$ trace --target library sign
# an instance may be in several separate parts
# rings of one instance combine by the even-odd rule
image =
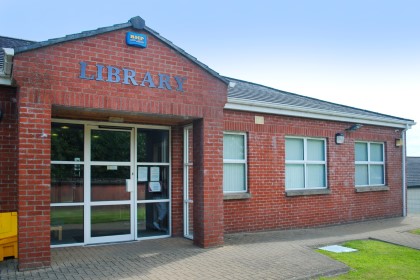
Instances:
[[[145,87],[162,89],[171,90],[175,89],[177,91],[183,92],[183,86],[187,79],[186,77],[174,76],[159,73],[153,77],[149,71],[142,74],[137,73],[135,70],[124,67],[120,68],[108,65],[97,64],[95,65],[91,65],[84,61],[80,61],[80,73],[79,78],[82,79],[113,83],[120,83],[128,85]]]

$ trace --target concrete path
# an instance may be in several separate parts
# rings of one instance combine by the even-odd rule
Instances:
[[[415,215],[404,218],[396,218],[320,228],[253,233],[231,234],[225,236],[225,245],[219,248],[203,249],[193,246],[191,241],[181,238],[172,238],[108,245],[79,247],[57,248],[52,250],[52,264],[50,268],[21,272],[16,270],[17,260],[8,260],[0,263],[0,279],[111,279],[115,280],[124,279],[267,279],[313,279],[323,275],[333,275],[346,272],[349,268],[343,264],[316,253],[313,249],[323,245],[336,244],[349,240],[372,238],[415,248],[420,250],[420,235],[410,234],[408,230],[420,228],[420,215]]]

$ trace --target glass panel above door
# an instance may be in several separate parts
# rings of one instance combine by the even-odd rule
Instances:
[[[52,123],[51,140],[51,160],[56,161],[84,161],[84,125],[78,124],[56,123]]]
[[[130,144],[131,132],[129,131],[102,130],[97,130],[91,129],[91,161],[124,162],[130,162]]]
[[[169,131],[167,130],[149,129],[139,128],[137,132],[137,162],[154,162],[169,163]]]

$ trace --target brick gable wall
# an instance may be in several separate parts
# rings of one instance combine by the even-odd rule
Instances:
[[[208,176],[193,185],[202,190],[195,192],[197,201],[211,200],[216,202],[203,205],[197,211],[196,230],[203,232],[197,244],[206,247],[223,244],[223,227],[219,217],[223,216],[222,185],[222,141],[223,107],[226,102],[227,85],[146,32],[141,32],[148,35],[148,47],[144,49],[127,46],[125,42],[125,34],[132,29],[126,29],[100,34],[92,37],[66,42],[15,55],[14,63],[14,77],[19,87],[18,98],[19,127],[18,132],[19,143],[18,152],[19,162],[18,169],[19,233],[19,268],[24,269],[47,266],[50,262],[50,148],[51,117],[59,117],[107,121],[108,116],[125,116],[135,123],[181,124],[191,122],[195,119],[202,123],[201,138],[195,138],[203,156],[195,163],[200,168],[197,172],[203,175],[214,171],[217,176]],[[123,83],[123,76],[120,83],[106,82],[107,74],[105,67],[102,81],[81,79],[80,62],[87,63],[85,76],[97,75],[95,65],[99,64],[120,69],[122,74],[125,68],[135,70],[137,85]],[[174,207],[182,207],[181,192],[177,189],[182,186],[179,162],[173,164]],[[180,225],[182,209],[172,209],[174,214],[174,233],[179,236],[182,232]],[[146,72],[150,73],[156,87],[140,85]],[[159,88],[159,74],[170,75],[170,91],[167,84]],[[180,131],[174,125],[173,143],[182,143]],[[183,87],[183,91],[179,91],[174,76],[186,77]],[[175,161],[182,160],[182,146],[177,149],[181,156],[174,156]],[[40,137],[45,133],[47,137]]]

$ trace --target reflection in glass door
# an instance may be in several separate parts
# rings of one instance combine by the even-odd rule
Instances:
[[[122,127],[120,128],[98,127],[88,127],[87,135],[89,140],[87,149],[90,154],[88,184],[85,195],[90,203],[86,208],[88,221],[86,228],[86,234],[89,238],[89,243],[96,243],[134,240],[134,231],[133,220],[134,214],[133,201],[134,181],[133,183],[134,174],[133,165],[134,161],[133,148],[134,138],[132,128]]]

